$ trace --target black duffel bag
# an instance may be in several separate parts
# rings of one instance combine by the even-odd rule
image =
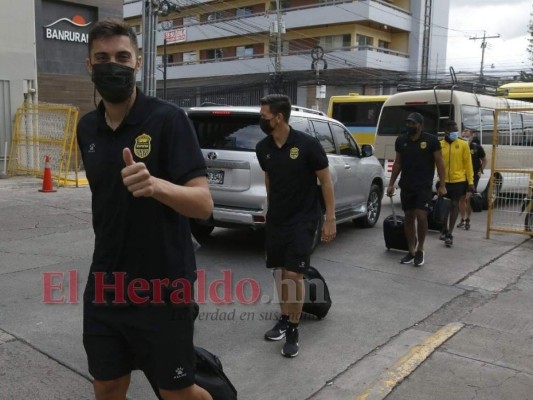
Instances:
[[[223,370],[222,364],[218,356],[201,347],[195,346],[195,353],[196,363],[195,378],[196,384],[206,390],[212,396],[213,400],[237,400],[237,391]],[[152,388],[158,399],[162,400],[156,383],[152,376],[145,371],[144,372]]]
[[[332,302],[330,295],[329,290],[324,278],[316,268],[309,266],[304,272],[305,297],[302,311],[315,316],[319,319],[321,319],[325,317],[331,308]]]
[[[483,199],[481,194],[476,192],[472,194],[470,198],[470,206],[473,212],[479,212],[483,211]]]

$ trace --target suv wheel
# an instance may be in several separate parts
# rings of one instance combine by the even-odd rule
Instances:
[[[381,191],[378,185],[372,184],[368,198],[367,203],[367,211],[364,217],[354,219],[353,222],[356,226],[367,228],[373,227],[377,222],[379,218],[381,209]]]
[[[206,225],[200,224],[193,219],[190,219],[190,226],[192,235],[194,236],[196,240],[200,242],[201,241],[208,237],[214,229],[214,226],[210,225]]]

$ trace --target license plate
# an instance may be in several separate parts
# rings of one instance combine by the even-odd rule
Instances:
[[[207,171],[208,175],[208,183],[211,184],[218,184],[220,185],[224,183],[224,171],[222,170],[212,170],[210,169]]]

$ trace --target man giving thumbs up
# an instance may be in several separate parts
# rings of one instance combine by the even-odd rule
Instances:
[[[183,110],[172,104],[145,95],[135,87],[135,76],[141,64],[136,35],[127,25],[117,19],[96,22],[89,35],[89,54],[86,64],[96,88],[102,98],[95,110],[85,115],[78,124],[78,141],[91,191],[95,247],[84,297],[83,341],[97,399],[125,399],[132,369],[140,369],[156,384],[163,399],[212,399],[207,392],[195,384],[192,305],[193,299],[192,286],[195,278],[196,266],[188,218],[206,219],[211,215],[213,204],[207,183],[205,163],[193,128]]]

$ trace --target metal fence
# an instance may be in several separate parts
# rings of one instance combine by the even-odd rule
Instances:
[[[8,169],[9,174],[16,175],[30,175],[43,178],[46,155],[50,157],[50,167],[53,178],[58,186],[86,184],[86,179],[81,179],[78,175],[80,163],[78,159],[78,152],[76,144],[76,131],[78,116],[78,108],[66,105],[46,104],[41,103],[37,105],[26,104],[18,109],[15,116],[13,134],[10,150]]]
[[[490,232],[499,232],[525,234],[533,236],[533,106],[529,108],[508,108],[495,110],[493,133],[493,143],[491,151],[491,165],[492,177],[489,183],[489,195],[487,229],[486,238],[490,238]]]

